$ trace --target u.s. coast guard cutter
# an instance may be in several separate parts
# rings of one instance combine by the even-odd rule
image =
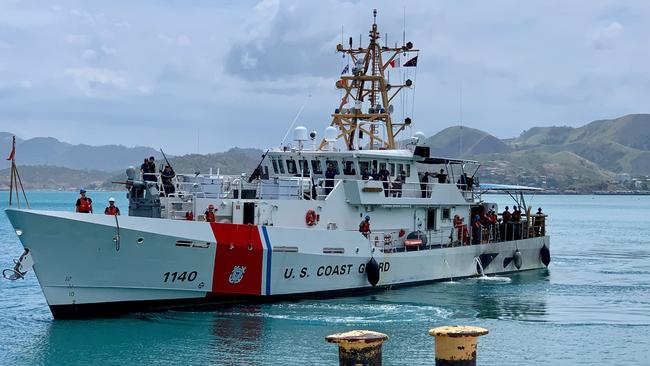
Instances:
[[[175,193],[165,195],[159,182],[143,180],[133,168],[126,171],[130,215],[117,216],[7,208],[6,213],[26,251],[13,269],[5,271],[5,277],[16,279],[24,275],[31,264],[55,318],[91,317],[114,313],[247,299],[318,296],[447,279],[537,269],[548,266],[550,241],[541,222],[527,210],[522,193],[535,188],[479,185],[476,179],[477,161],[432,157],[420,133],[405,137],[412,120],[403,116],[398,121],[392,104],[401,99],[395,97],[414,88],[404,72],[397,72],[400,58],[408,59],[402,66],[416,66],[417,51],[409,41],[394,47],[381,44],[376,22],[371,28],[368,47],[337,46],[350,63],[336,84],[342,98],[321,141],[301,127],[294,129],[294,142],[268,151],[258,169],[251,176],[181,175],[174,177]],[[482,200],[484,190],[508,190],[524,208],[521,220],[493,223],[487,214],[497,206]],[[216,222],[205,222],[204,209],[211,204],[216,208]],[[369,225],[360,225],[369,216]],[[389,70],[395,75],[390,83]]]

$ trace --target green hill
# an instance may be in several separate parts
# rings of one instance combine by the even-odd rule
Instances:
[[[93,189],[102,188],[106,180],[110,178],[111,173],[103,172],[95,170],[77,170],[61,167],[39,165],[35,166],[19,166],[19,173],[25,189],[34,189],[32,190],[47,189],[76,190],[82,187]],[[10,168],[0,170],[0,189],[5,190],[9,188],[10,182]]]

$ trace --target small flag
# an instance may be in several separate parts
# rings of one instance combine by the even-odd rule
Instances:
[[[393,59],[389,62],[389,65],[394,68],[396,67],[400,67],[400,59],[401,58],[397,57]]]
[[[14,159],[15,153],[15,135],[13,138],[12,149],[10,153],[8,158],[5,160],[9,160],[10,161]]]
[[[346,92],[346,94],[342,99],[342,104],[345,105],[348,103],[348,95]]]
[[[347,74],[349,71],[349,65],[346,65],[343,70],[342,69],[341,75]]]
[[[418,56],[416,56],[406,62],[403,66],[404,67],[416,67],[417,65]]]

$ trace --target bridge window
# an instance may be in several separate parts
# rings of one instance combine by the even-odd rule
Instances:
[[[277,162],[280,174],[285,174],[285,170],[283,162],[279,157],[277,160]]]
[[[359,161],[359,167],[362,174],[366,169],[369,173],[370,171],[370,163],[367,161]]]
[[[343,174],[346,175],[356,175],[356,171],[354,167],[354,162],[350,161],[344,161],[343,164]]]
[[[393,176],[395,175],[395,165],[394,163],[390,163],[388,164],[390,175]]]
[[[450,208],[446,207],[448,208],[442,208],[442,215],[441,219],[444,220],[449,220],[450,218]]]
[[[311,162],[312,166],[312,170],[314,174],[321,174],[323,173],[320,160],[312,160]]]
[[[395,175],[397,176],[401,175],[402,171],[404,171],[404,164],[397,164],[397,170]]]
[[[287,172],[290,174],[297,174],[297,170],[296,163],[294,160],[286,160],[287,166]]]
[[[275,159],[271,159],[273,170],[275,174],[278,174],[279,170],[278,172],[278,167],[277,160]]]
[[[309,167],[309,163],[307,160],[303,160],[302,159],[301,164],[302,175],[306,177],[307,176],[309,176],[310,172]]]
[[[406,177],[410,177],[411,173],[411,165],[409,164],[407,164],[405,165]]]
[[[333,165],[332,166],[334,170],[337,174],[340,174],[339,171],[338,161],[332,160],[326,160],[326,164],[329,168],[329,165]]]

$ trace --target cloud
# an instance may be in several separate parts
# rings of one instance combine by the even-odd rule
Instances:
[[[611,49],[611,48],[615,47],[616,43],[623,33],[625,28],[618,22],[615,21],[602,28],[593,33],[589,36],[590,40],[590,44],[594,49],[601,50]]]
[[[128,78],[112,70],[101,68],[83,67],[81,68],[70,68],[65,71],[65,74],[71,77],[77,88],[87,96],[92,97],[98,97],[106,94],[104,93],[122,90],[128,90],[130,83]]]
[[[83,52],[82,57],[83,59],[91,61],[97,59],[97,53],[95,50],[91,49],[87,49]]]
[[[191,45],[191,39],[187,36],[182,34],[177,36],[170,36],[163,34],[161,34],[158,36],[160,40],[167,44],[176,46],[183,47]]]

